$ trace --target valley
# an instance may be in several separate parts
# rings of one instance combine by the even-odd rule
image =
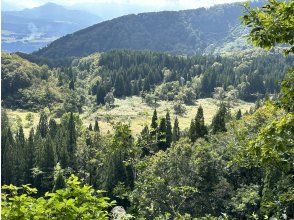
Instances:
[[[239,3],[225,4],[188,10],[153,12],[126,15],[95,24],[86,28],[72,24],[90,20],[80,11],[68,10],[53,3],[16,13],[19,17],[4,22],[5,26],[9,21],[22,28],[1,32],[6,41],[11,36],[28,36],[25,22],[34,20],[32,27],[36,32],[34,40],[41,36],[59,37],[48,45],[31,53],[25,53],[19,44],[15,46],[16,52],[1,52],[1,220],[51,219],[72,220],[78,219],[121,220],[136,219],[145,220],[197,220],[294,219],[294,56],[294,1],[269,0],[246,3],[242,7]],[[36,11],[49,18],[47,27]],[[122,4],[124,0],[115,3]]]

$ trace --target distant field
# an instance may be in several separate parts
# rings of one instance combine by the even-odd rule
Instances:
[[[154,108],[149,106],[145,103],[142,102],[140,97],[133,96],[123,99],[115,99],[115,108],[111,109],[107,109],[104,106],[98,109],[94,113],[82,114],[82,118],[87,125],[95,120],[98,117],[100,126],[102,132],[112,131],[110,122],[120,122],[129,123],[134,134],[139,134],[141,131],[144,125],[150,125],[153,112]],[[178,116],[180,128],[184,129],[190,126],[191,119],[195,117],[197,110],[200,105],[203,107],[204,111],[205,121],[208,125],[211,121],[218,108],[217,103],[220,101],[210,98],[204,99],[198,99],[195,103],[195,105],[189,106],[185,105],[187,111],[184,116]],[[166,101],[158,101],[157,113],[159,117],[164,117],[168,108],[170,111],[171,119],[173,124],[174,119],[176,116],[173,110],[173,103]],[[231,109],[231,112],[234,114],[238,109],[242,109],[242,114],[255,104],[242,101],[238,101]]]
[[[96,117],[99,121],[100,129],[103,133],[112,132],[112,127],[110,123],[121,122],[130,124],[132,130],[135,135],[140,133],[144,125],[150,125],[154,108],[149,106],[145,103],[143,103],[140,97],[132,96],[134,97],[128,97],[124,99],[115,99],[115,107],[111,109],[108,109],[104,106],[99,108],[94,112],[85,112],[80,116],[87,127],[91,123],[93,124]],[[207,98],[205,99],[198,99],[194,105],[189,106],[185,105],[187,111],[184,116],[178,116],[180,128],[184,129],[189,127],[191,119],[195,117],[198,108],[200,105],[204,108],[205,123],[209,124],[217,110],[219,101],[211,98]],[[39,117],[37,113],[32,113],[33,117],[33,124],[30,125],[26,117],[29,112],[21,110],[7,110],[9,117],[13,124],[21,123],[24,127],[25,133],[28,134],[30,128],[37,125]],[[165,116],[167,109],[170,110],[171,119],[173,124],[174,119],[176,116],[173,110],[173,102],[163,101],[158,101],[157,111],[159,118]],[[238,109],[242,109],[242,113],[249,110],[255,104],[242,101],[237,101],[231,109],[231,113],[234,114]]]

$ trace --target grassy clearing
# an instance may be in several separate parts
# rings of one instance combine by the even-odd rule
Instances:
[[[149,106],[145,103],[143,103],[140,97],[132,96],[134,97],[128,97],[124,99],[115,99],[115,107],[111,109],[108,109],[104,106],[100,107],[93,112],[88,109],[82,114],[80,116],[86,126],[90,124],[94,125],[95,118],[98,118],[100,129],[103,133],[112,132],[112,123],[121,122],[130,124],[132,130],[135,135],[139,134],[145,125],[150,125],[154,108]],[[182,130],[189,127],[191,120],[196,115],[197,109],[200,105],[204,108],[205,123],[209,125],[218,108],[219,101],[211,98],[197,100],[194,105],[189,106],[185,105],[187,110],[186,114],[182,116],[178,116],[180,127]],[[7,112],[14,130],[21,124],[23,125],[25,134],[28,135],[30,129],[37,126],[40,114],[23,110],[7,110]],[[170,112],[172,124],[176,116],[173,110],[173,102],[163,101],[159,101],[158,104],[157,111],[159,118],[164,117],[168,108]],[[241,109],[243,113],[251,108],[255,104],[242,101],[236,101],[230,110],[233,115],[239,109]],[[31,125],[26,118],[29,112],[34,116]]]
[[[150,124],[154,108],[149,106],[145,103],[143,103],[140,97],[128,97],[124,99],[115,99],[115,107],[111,109],[107,109],[105,106],[98,108],[96,112],[90,113],[85,113],[81,116],[83,120],[87,125],[94,122],[95,118],[98,118],[100,126],[102,132],[107,132],[112,130],[111,123],[120,122],[129,123],[134,134],[139,134],[143,127]],[[178,116],[180,128],[184,129],[189,127],[191,119],[195,117],[197,110],[200,105],[202,106],[204,110],[205,122],[209,125],[218,108],[219,101],[209,98],[196,100],[195,105],[187,106],[186,104],[185,106],[187,110],[186,114],[182,116]],[[159,117],[164,117],[169,108],[172,122],[176,116],[173,110],[173,102],[163,101],[158,102],[157,112]],[[241,109],[243,113],[251,108],[255,104],[242,101],[237,101],[231,109],[231,113],[234,114],[239,109]]]
[[[28,136],[30,129],[37,126],[39,119],[39,114],[37,113],[32,112],[24,110],[16,110],[6,109],[7,114],[9,118],[10,123],[13,131],[16,131],[20,125],[22,125],[24,130],[25,135]],[[27,117],[30,113],[31,115],[31,121],[28,120]]]

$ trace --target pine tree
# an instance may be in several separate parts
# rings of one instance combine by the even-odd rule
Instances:
[[[49,134],[48,134],[44,143],[42,150],[42,152],[40,164],[40,168],[43,173],[42,178],[42,183],[40,186],[40,191],[43,192],[47,191],[52,189],[54,180],[53,175],[54,168],[56,164],[56,156],[53,143],[51,138]]]
[[[151,129],[150,134],[153,139],[157,137],[156,136],[158,124],[157,120],[158,120],[156,108],[153,113],[151,125]]]
[[[169,147],[170,147],[172,140],[172,128],[170,116],[169,111],[166,114],[166,146]]]
[[[172,138],[173,142],[175,142],[179,140],[180,138],[180,131],[178,119],[176,116],[174,123],[173,130],[173,134]]]
[[[98,125],[98,120],[95,120],[94,131],[99,133],[100,132],[99,123]]]
[[[48,132],[48,121],[46,113],[43,110],[40,114],[40,116],[39,123],[37,128],[37,132],[39,132],[42,138],[45,138]]]
[[[214,117],[212,121],[212,131],[214,134],[218,132],[223,132],[227,131],[225,122],[226,112],[227,111],[225,105],[223,104],[222,103],[218,111]]]
[[[24,181],[25,175],[24,177],[25,171],[25,159],[24,155],[25,149],[25,139],[23,130],[22,126],[20,126],[18,132],[16,133],[15,140],[15,144],[14,159],[15,161],[14,166],[15,164],[14,171],[14,183],[18,185],[24,184],[25,183]]]
[[[74,81],[75,80],[71,79],[69,85],[69,89],[71,90],[75,90],[75,86]]]
[[[150,142],[150,135],[148,126],[146,125],[143,129],[140,134],[140,136],[138,140],[138,144],[139,146],[142,150],[141,158],[142,157],[149,155],[150,155],[150,150],[148,146],[149,146]]]
[[[90,122],[88,129],[89,131],[93,131],[92,124]]]
[[[97,82],[96,90],[97,88],[96,95],[96,101],[97,105],[104,104],[105,104],[104,99],[106,95],[106,92],[104,87]]]
[[[195,142],[197,138],[196,135],[196,130],[195,121],[196,120],[192,119],[190,124],[189,133],[189,139],[193,142]]]
[[[236,120],[240,120],[242,116],[242,114],[241,109],[239,109],[236,114]]]
[[[51,137],[51,138],[55,138],[56,134],[58,130],[58,126],[55,120],[51,118],[49,121],[49,133]]]
[[[117,74],[115,81],[114,87],[115,89],[114,93],[116,97],[122,97],[124,94],[124,80],[121,74]]]
[[[25,183],[33,183],[32,169],[34,168],[35,160],[35,154],[34,137],[34,131],[35,130],[31,129],[29,135],[25,149],[24,155],[25,159]]]
[[[70,116],[68,124],[67,132],[67,150],[69,158],[69,166],[74,169],[76,168],[76,162],[75,158],[76,148],[76,136],[75,123],[73,113],[71,113]]]
[[[203,138],[206,134],[207,136],[208,131],[206,126],[205,125],[204,119],[203,108],[200,106],[197,111],[196,117],[195,120],[195,133],[196,139],[199,138]]]
[[[5,129],[1,131],[1,180],[2,184],[9,184],[13,183],[14,175],[13,170],[14,172],[14,145],[15,145],[12,133],[10,129],[10,127],[5,127]]]
[[[166,122],[165,118],[163,118],[160,120],[160,124],[158,130],[158,135],[157,142],[158,150],[165,150],[167,149],[166,136]]]

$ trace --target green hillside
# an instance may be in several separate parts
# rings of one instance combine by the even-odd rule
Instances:
[[[242,50],[247,47],[244,43],[238,45],[238,40],[246,31],[239,23],[239,17],[241,16],[243,8],[240,4],[229,4],[225,5],[220,5],[209,8],[202,8],[190,10],[178,11],[170,11],[151,13],[142,13],[137,15],[131,14],[100,23],[61,38],[53,42],[48,46],[32,54],[53,59],[57,59],[61,57],[70,57],[74,56],[79,57],[91,54],[90,53],[107,51],[113,49],[126,49],[163,51],[175,54],[181,54],[192,55],[206,53],[212,53],[226,46],[228,50],[238,49],[238,51]],[[236,40],[235,46],[231,47],[227,44]]]

